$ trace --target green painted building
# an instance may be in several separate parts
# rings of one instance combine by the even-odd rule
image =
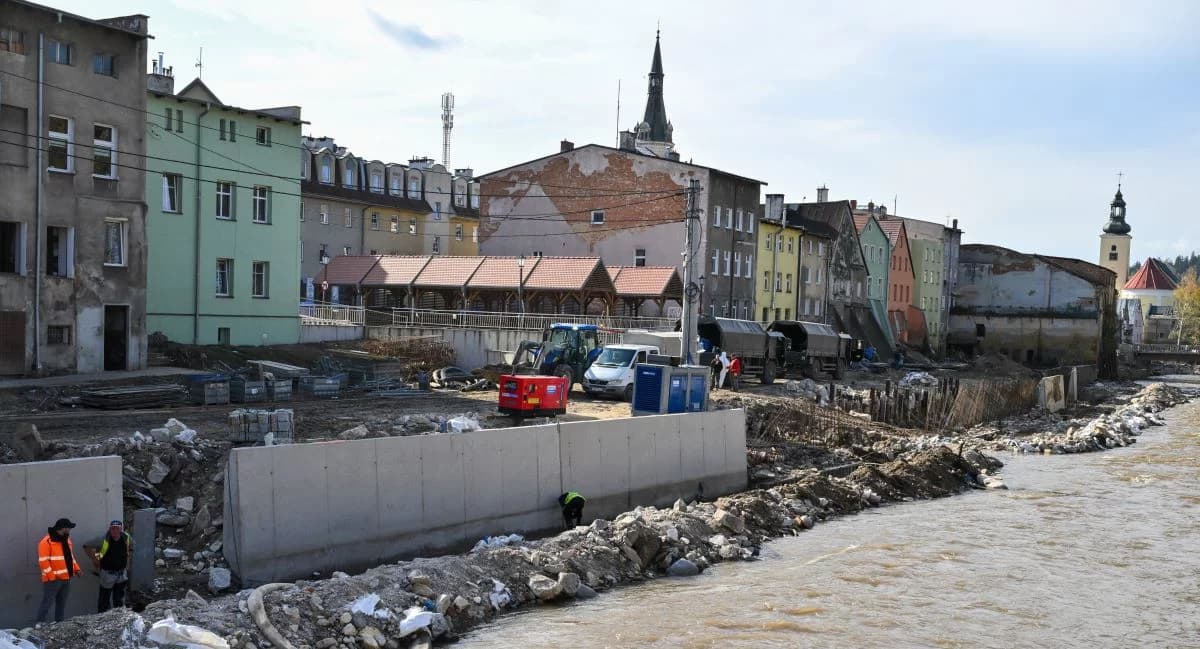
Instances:
[[[298,343],[300,336],[298,309],[300,297],[299,241],[301,134],[300,107],[289,107],[253,110],[226,105],[198,78],[175,94],[169,72],[158,67],[148,80],[146,139],[146,181],[148,266],[147,295],[147,331],[164,333],[170,340],[183,343],[250,345]]]
[[[888,288],[890,284],[888,275],[891,261],[891,245],[890,240],[874,217],[870,213],[865,214],[855,211],[854,218],[856,227],[859,233],[859,238],[868,273],[867,288],[867,296],[872,315],[886,336],[889,347],[894,346],[895,342],[887,317]]]

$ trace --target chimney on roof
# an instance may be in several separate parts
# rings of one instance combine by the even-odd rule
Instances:
[[[875,205],[873,201],[868,202],[868,212],[873,215],[875,212]]]
[[[857,209],[857,203],[856,199],[852,199],[848,202],[850,202],[850,206],[852,210]]]
[[[881,204],[878,208],[880,218],[881,217],[886,217],[887,213],[886,205]]]
[[[560,152],[566,152],[570,151],[574,149],[574,143],[568,140],[564,139],[560,143]]]
[[[174,95],[174,84],[173,69],[165,67],[163,52],[159,52],[157,59],[152,61],[152,71],[147,77],[147,90],[154,93]]]
[[[765,211],[764,216],[767,220],[781,223],[783,219],[784,207],[784,194],[767,194],[765,197]]]
[[[952,229],[957,230],[958,228],[958,220],[956,217],[952,222]]]
[[[828,201],[828,195],[829,191],[826,186],[823,185],[817,188],[817,203],[823,203]]]

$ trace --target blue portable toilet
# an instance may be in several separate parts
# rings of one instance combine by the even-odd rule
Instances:
[[[702,412],[707,410],[709,368],[701,366],[676,366],[649,364],[638,364],[635,369],[634,382],[634,394],[631,406],[632,416],[694,412]]]

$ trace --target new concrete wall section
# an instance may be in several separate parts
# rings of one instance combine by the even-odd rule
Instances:
[[[79,526],[73,530],[75,557],[84,573],[71,584],[68,615],[95,613],[98,583],[83,548],[85,543],[101,536],[107,529],[109,521],[122,518],[122,466],[119,457],[100,457],[0,466],[0,567],[0,628],[22,627],[34,624],[42,587],[37,557],[37,544],[57,519],[67,517]]]
[[[247,585],[302,577],[315,571],[356,570],[407,556],[458,550],[484,536],[510,532],[537,533],[556,529],[562,522],[556,498],[565,490],[581,491],[589,500],[585,519],[611,516],[639,505],[668,505],[678,498],[711,498],[746,488],[744,412],[739,410],[488,430],[478,432],[238,449],[230,455],[225,502],[224,551],[229,563]]]

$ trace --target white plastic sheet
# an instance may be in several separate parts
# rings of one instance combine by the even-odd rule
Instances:
[[[0,649],[38,649],[34,644],[13,635],[4,630],[0,630]]]
[[[503,535],[487,537],[481,540],[473,547],[472,551],[474,552],[492,548],[502,547],[519,544],[525,540],[524,537],[518,534],[511,534],[509,535]]]
[[[432,623],[435,614],[420,608],[415,607],[405,610],[405,616],[400,622],[400,637],[405,637],[421,629],[429,627]]]
[[[229,649],[228,643],[219,635],[196,626],[185,625],[177,623],[173,618],[169,617],[152,625],[146,637],[147,640],[161,645],[178,646],[184,649]]]

